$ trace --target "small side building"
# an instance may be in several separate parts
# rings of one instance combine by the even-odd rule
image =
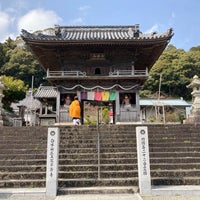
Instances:
[[[185,118],[186,120],[186,118],[191,107],[191,106],[192,105],[181,98],[179,99],[140,99],[141,113],[141,121],[145,123],[182,123]]]

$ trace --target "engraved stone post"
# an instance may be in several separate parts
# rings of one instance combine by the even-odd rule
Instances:
[[[2,108],[2,100],[4,96],[3,93],[3,89],[4,91],[5,87],[2,82],[2,78],[0,76],[0,126],[3,126],[3,122],[2,111],[3,113]]]
[[[151,193],[151,185],[150,168],[149,151],[148,132],[147,127],[145,126],[139,126],[137,127],[136,128],[137,146],[138,165],[139,186],[140,194],[145,195],[150,195]]]
[[[59,141],[60,129],[57,127],[53,128],[48,128],[48,133],[47,152],[47,158],[46,177],[46,196],[50,196],[54,197],[57,195],[58,179],[58,169],[59,151]]]
[[[185,121],[186,124],[200,124],[200,81],[197,75],[196,75],[193,77],[193,81],[186,87],[191,88],[193,89],[191,90],[193,90],[191,94],[192,94],[194,100],[192,106],[192,108],[190,114],[189,114],[187,119]]]

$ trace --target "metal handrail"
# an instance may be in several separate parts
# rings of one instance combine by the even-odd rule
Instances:
[[[99,108],[98,110],[98,114],[97,127],[98,141],[98,179],[100,179],[100,146],[101,148],[100,139],[100,135],[99,122]]]

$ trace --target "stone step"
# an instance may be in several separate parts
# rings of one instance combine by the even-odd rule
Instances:
[[[94,152],[90,153],[84,153],[80,152],[79,154],[75,153],[66,153],[68,154],[64,153],[66,154],[60,153],[59,155],[59,159],[63,160],[64,159],[81,159],[81,160],[90,158],[97,159],[98,156],[97,153],[92,153]]]
[[[100,153],[100,159],[102,160],[106,158],[135,158],[137,157],[137,154],[136,153],[124,152],[115,152],[109,153],[105,152],[107,153]],[[70,153],[66,154],[59,154],[59,158],[62,159],[79,159],[79,158],[81,159],[96,158],[98,157],[98,154],[96,153],[78,153],[80,154],[73,153]]]
[[[136,146],[130,145],[124,146],[126,145],[124,145],[120,146],[116,147],[118,146],[101,146],[101,149],[100,149],[102,153],[107,152],[135,152],[136,150]]]
[[[28,127],[10,127],[2,126],[4,127],[0,128],[1,136],[1,138],[6,137],[4,138],[12,137],[22,138],[26,137],[27,139],[34,138],[47,138],[48,128],[46,127]],[[20,137],[19,136],[20,134]]]
[[[85,178],[79,179],[63,179],[59,178],[59,184],[58,182],[59,187],[67,188],[70,187],[85,187],[102,186],[137,186],[138,184],[138,179],[136,178],[111,178],[113,179],[107,178],[103,178],[97,179],[99,178],[93,179],[83,179]]]
[[[98,149],[96,148],[63,148],[65,149],[61,149],[59,150],[60,154],[64,154],[77,153],[75,154],[84,153],[97,153],[98,151]]]
[[[151,170],[151,176],[154,177],[175,177],[179,178],[188,177],[192,177],[196,178],[198,175],[200,179],[200,170],[198,169],[176,169],[178,170],[172,169],[173,170],[166,169],[168,170]]]
[[[151,181],[152,183],[152,185],[199,185],[200,183],[200,177],[153,177]]]
[[[167,148],[176,147],[180,147],[178,148],[183,147],[192,147],[194,148],[200,146],[200,142],[192,142],[186,141],[184,142],[172,142],[174,143],[170,142],[168,142],[162,143],[164,142],[157,143],[153,143],[149,142],[150,148],[157,147],[162,147],[164,148],[169,147]]]
[[[177,147],[175,146],[168,148],[166,147],[159,147],[153,146],[155,147],[150,146],[149,149],[150,152],[168,152],[168,151],[170,148],[170,152],[192,152],[190,151],[196,152],[200,152],[200,146],[198,147],[194,147],[191,145],[189,146],[183,146],[181,147],[177,146]]]
[[[0,172],[0,180],[8,180],[19,179],[17,180],[31,179],[33,180],[38,179],[36,180],[45,179],[46,177],[46,172],[29,172],[21,171],[19,172],[7,172],[9,173],[4,172]]]
[[[5,143],[6,144],[1,144],[1,149],[5,149],[8,148],[12,150],[13,149],[27,149],[31,150],[31,149],[36,151],[41,149],[43,150],[47,148],[47,143],[45,144],[29,144],[31,143],[19,144],[20,143],[9,144],[9,145]]]
[[[98,162],[97,158],[90,158],[86,159],[59,159],[59,164],[61,165],[65,165],[63,164],[68,165],[66,164],[73,165],[77,165],[77,164],[79,165],[90,164],[88,163],[93,164],[97,164]]]
[[[34,145],[33,144],[37,145],[40,144],[47,144],[47,140],[45,139],[46,140],[39,138],[35,138],[34,140],[26,137],[24,138],[19,139],[19,135],[18,138],[16,135],[16,138],[11,137],[11,138],[5,136],[5,138],[2,138],[0,135],[0,145],[6,144],[9,145],[13,145],[13,139],[15,142],[15,144],[26,144],[26,143]]]
[[[98,151],[98,149],[96,148],[72,148],[74,147],[70,148],[60,149],[60,154],[65,154],[78,153],[76,154],[81,153],[97,153]],[[115,153],[120,152],[118,153],[123,152],[136,152],[136,147],[117,147],[119,148],[115,147],[110,147],[104,148],[106,147],[101,147],[100,151],[102,152],[100,153],[110,153],[108,152],[112,153],[117,152]]]
[[[181,165],[183,163],[198,163],[200,162],[200,158],[198,157],[178,157],[176,158],[172,157],[160,158],[154,157],[156,158],[150,158],[150,163],[163,163],[167,164],[168,163],[179,163]]]
[[[91,139],[85,139],[87,138],[81,139],[82,138],[78,139],[67,139],[63,138],[65,139],[60,139],[60,145],[61,147],[64,146],[71,144],[75,144],[79,143],[77,144],[81,143],[96,144],[98,142],[96,138],[94,139],[89,138]]]
[[[16,154],[46,154],[46,149],[39,149],[41,148],[37,149],[38,148],[34,149],[28,149],[28,147],[24,149],[22,148],[23,149],[18,148],[20,149],[1,149],[1,146],[0,149],[1,154],[5,154],[9,155]]]
[[[46,183],[46,180],[44,179],[22,179],[24,180],[18,179],[14,179],[10,180],[0,180],[0,188],[32,188],[41,187],[45,187]]]
[[[150,166],[151,170],[173,170],[171,169],[175,170],[178,169],[176,170],[180,169],[178,170],[187,169],[198,169],[199,171],[200,167],[200,163],[196,162],[198,163],[166,163],[168,164],[164,163],[150,163]]]
[[[137,158],[137,153],[135,152],[103,152],[105,153],[100,153],[100,158],[101,160],[109,158],[115,159],[113,158],[123,158],[121,159],[126,158]]]
[[[168,142],[173,143],[185,143],[183,144],[187,143],[185,144],[192,143],[199,143],[200,141],[200,139],[188,137],[183,137],[174,139],[170,139],[166,138],[168,139],[164,139],[162,138],[159,137],[155,138],[149,138],[149,143],[170,143]]]
[[[59,171],[63,171],[68,172],[68,171],[70,172],[75,171],[73,172],[82,171],[98,171],[98,165],[96,164],[83,164],[85,165],[81,164],[72,165],[66,164],[68,165],[64,164],[64,165],[59,164]]]
[[[45,158],[43,159],[34,159],[18,160],[0,160],[0,166],[15,165],[39,165],[46,164],[46,160]]]
[[[72,143],[70,144],[63,145],[59,148],[61,149],[65,149],[70,148],[68,149],[75,148],[95,148],[93,149],[97,148],[97,143],[73,143],[75,144]]]
[[[176,157],[173,159],[176,159],[178,157],[200,157],[200,152],[191,152],[193,151],[189,152],[172,152],[166,151],[168,152],[150,152],[150,157],[155,158],[155,157],[159,158],[168,157],[173,157],[171,156]]]
[[[46,171],[46,163],[42,165],[8,165],[4,166],[0,165],[0,172],[17,172],[21,171],[30,172],[42,172]]]
[[[97,148],[97,145],[99,144],[95,143],[73,143],[75,144],[71,143],[66,145],[62,145],[61,144],[60,149],[71,148]],[[107,147],[111,148],[111,147],[115,148],[119,147],[135,147],[136,145],[130,142],[127,145],[127,143],[105,143],[101,144],[101,148],[105,148]],[[124,145],[126,144],[126,146]]]
[[[137,177],[138,175],[138,171],[136,170],[126,170],[108,171],[104,171],[100,170],[100,174],[101,178],[124,178]],[[73,172],[75,171],[70,172],[60,171],[59,174],[59,178],[69,179],[86,178],[98,178],[98,171],[81,171]]]
[[[76,164],[87,164],[91,163],[96,164],[98,163],[97,157],[96,159],[92,158],[88,159],[60,159],[59,162],[61,165],[67,164],[71,165]],[[113,159],[109,158],[104,158],[106,159],[100,160],[101,164],[118,164],[122,163],[125,164],[132,163],[136,163],[137,161],[137,159],[135,158],[111,158]]]
[[[129,186],[113,187],[106,187],[101,186],[97,187],[85,187],[67,188],[59,188],[58,193],[58,195],[62,195],[79,194],[123,194],[138,193],[138,187]]]
[[[112,136],[110,137],[114,136],[114,137],[122,135],[124,136],[133,135],[133,136],[136,135],[136,130],[131,130],[125,131],[127,130],[115,131],[113,130],[107,131],[107,128],[103,129],[100,129],[100,131],[94,130],[89,130],[91,129],[86,130],[82,130],[71,132],[73,131],[65,131],[65,133],[61,127],[60,132],[61,139],[62,137],[66,138],[64,137],[69,137],[73,138],[74,136],[79,137],[83,137],[85,135],[87,138],[88,136],[92,137],[96,136],[96,138],[99,133],[101,137],[102,136]]]
[[[59,165],[59,170],[62,171],[72,171],[70,172],[75,171],[73,172],[80,171],[98,171],[98,164],[86,164],[84,165]],[[104,171],[119,170],[137,170],[137,164],[133,163],[135,164],[127,164],[121,163],[123,164],[100,164],[100,170]]]
[[[46,153],[40,154],[2,154],[1,152],[0,156],[0,160],[12,160],[16,159],[14,160],[23,159],[46,159]]]

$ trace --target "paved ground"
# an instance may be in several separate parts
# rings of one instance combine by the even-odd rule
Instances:
[[[182,196],[159,196],[147,197],[143,197],[142,200],[200,200],[200,196],[184,196],[180,195]]]
[[[18,195],[4,196],[0,196],[0,200],[199,200],[200,198],[200,196],[184,196],[180,195],[172,196],[156,196],[140,197],[140,195],[138,194],[103,194],[99,195],[71,195],[57,196],[56,198],[52,198],[39,195]]]
[[[54,198],[52,197],[46,197],[45,194],[45,189],[12,189],[0,189],[0,200],[200,200],[200,186],[161,186],[157,187],[152,187],[152,195],[150,196],[143,196],[141,197],[138,193],[134,194],[90,194],[72,195],[68,195],[58,196]]]
[[[0,200],[142,200],[142,199],[139,194],[95,194],[73,195],[69,195],[57,196],[56,198],[46,197],[43,195],[18,195],[15,194],[11,195],[0,195]]]

